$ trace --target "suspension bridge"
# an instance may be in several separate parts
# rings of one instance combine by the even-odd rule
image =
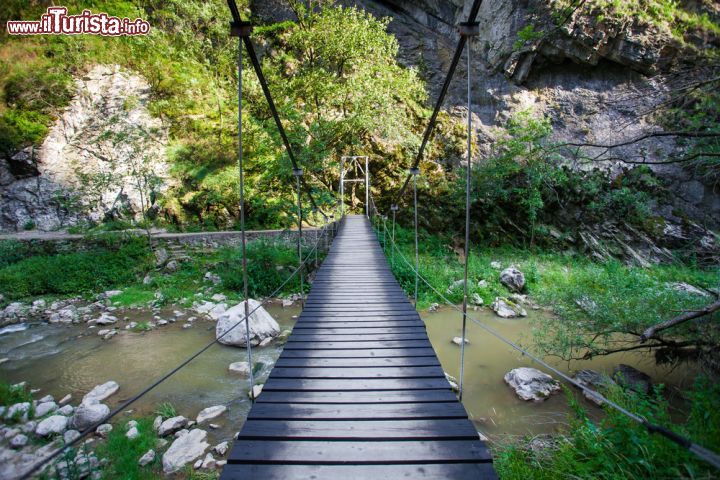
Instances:
[[[243,285],[243,295],[249,299],[246,253],[242,102],[243,49],[258,79],[293,170],[297,195],[297,268],[252,311],[246,301],[244,318],[65,444],[42,458],[21,477],[27,480],[76,447],[100,425],[106,423],[217,344],[223,336],[240,327],[250,339],[249,317],[297,278],[302,299],[307,266],[313,258],[318,262],[318,250],[335,238],[315,278],[296,325],[259,395],[251,367],[248,381],[253,405],[232,447],[221,480],[272,479],[358,480],[363,479],[496,479],[491,454],[462,406],[465,342],[461,340],[459,387],[457,397],[444,373],[415,307],[420,282],[462,314],[462,340],[468,320],[569,384],[720,469],[720,456],[669,429],[651,422],[576,381],[468,314],[468,264],[465,260],[464,295],[461,308],[451,303],[421,275],[418,252],[417,178],[421,173],[419,167],[463,51],[467,54],[467,92],[468,126],[465,209],[465,259],[469,253],[472,138],[471,133],[471,50],[467,43],[478,34],[477,14],[482,0],[474,0],[466,21],[458,25],[459,41],[413,164],[385,215],[381,215],[372,195],[368,156],[342,156],[338,199],[339,221],[320,207],[296,159],[251,40],[253,25],[242,20],[235,0],[227,0],[232,16],[231,35],[238,38],[238,153]],[[412,185],[415,240],[415,263],[406,258],[395,243],[395,217],[408,186]],[[384,250],[407,265],[415,274],[414,305],[410,302],[389,268]],[[308,198],[313,212],[325,221],[310,251],[303,254],[302,224],[308,220],[303,212],[302,197]],[[345,182],[365,182],[365,216],[345,215]],[[347,178],[346,164],[360,170],[365,178]],[[382,249],[370,221],[382,228]],[[253,365],[251,345],[246,350],[249,365]],[[392,216],[392,234],[387,224],[390,212]]]

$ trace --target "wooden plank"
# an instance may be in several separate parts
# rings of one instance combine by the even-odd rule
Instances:
[[[274,368],[285,367],[297,368],[300,367],[321,367],[330,368],[335,367],[354,368],[377,367],[407,367],[430,366],[440,366],[438,359],[434,356],[426,356],[424,357],[371,358],[321,358],[317,359],[309,358],[286,358],[280,357],[276,363]]]
[[[469,421],[462,419],[433,419],[411,420],[400,419],[382,420],[373,420],[349,422],[345,420],[319,420],[314,418],[307,420],[278,420],[249,419],[243,426],[239,436],[245,439],[264,439],[323,440],[425,440],[433,439],[440,440],[474,440],[478,438],[478,433]]]
[[[264,388],[262,393],[258,398],[257,403],[281,403],[340,404],[373,403],[377,404],[390,403],[423,403],[452,402],[458,399],[450,389],[438,390],[424,390],[404,391],[400,390],[380,391],[324,391],[320,392],[308,391],[270,391]]]
[[[235,442],[228,458],[228,463],[262,463],[342,465],[351,462],[355,464],[379,464],[383,465],[409,463],[467,462],[490,461],[491,455],[487,448],[478,440],[419,441],[347,442],[315,441],[240,440]]]
[[[286,391],[290,390],[307,391],[355,391],[378,390],[417,390],[440,389],[451,390],[446,378],[437,378],[405,379],[293,379],[271,378],[264,385],[263,390],[281,390]]]
[[[254,464],[229,464],[224,467],[220,480],[248,480],[252,479],[273,480],[366,480],[371,479],[388,480],[494,480],[498,478],[491,464],[485,463],[412,464],[394,465],[358,465],[350,463],[342,466],[332,465],[276,465]]]
[[[371,332],[347,334],[305,333],[300,330],[292,336],[292,342],[348,342],[371,341],[390,341],[413,340],[424,340],[428,338],[426,331],[411,333],[382,333],[378,334]]]
[[[435,355],[433,348],[429,346],[424,348],[411,348],[377,349],[370,348],[358,349],[322,349],[318,348],[312,349],[300,349],[294,350],[286,349],[283,351],[282,358],[379,358],[402,357],[423,357],[429,355]]]
[[[248,419],[269,419],[280,420],[284,419],[307,420],[380,420],[384,419],[391,420],[432,419],[446,418],[459,419],[468,419],[467,414],[463,406],[457,401],[445,403],[430,403],[416,404],[412,403],[380,404],[371,403],[367,404],[294,404],[258,403],[249,412]]]
[[[285,350],[310,349],[341,350],[351,349],[386,349],[409,348],[432,348],[429,340],[399,340],[377,341],[351,341],[341,342],[334,341],[325,342],[321,341],[309,342],[298,342],[293,340],[292,335],[289,340],[285,345]]]
[[[281,367],[275,366],[270,374],[269,378],[304,378],[309,379],[313,378],[330,379],[347,379],[351,378],[358,379],[390,378],[394,379],[405,378],[428,378],[437,377],[446,378],[441,367],[437,366],[414,366],[394,367],[390,366],[372,367],[356,367],[352,368],[342,367]]]

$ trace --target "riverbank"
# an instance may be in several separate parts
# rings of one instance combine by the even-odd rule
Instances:
[[[548,361],[564,373],[591,380],[590,386],[626,408],[717,452],[720,447],[720,387],[717,382],[718,313],[699,321],[680,325],[643,344],[639,336],[648,327],[683,312],[696,310],[714,301],[720,291],[720,270],[679,263],[641,267],[626,265],[616,261],[594,262],[572,252],[558,253],[519,249],[474,247],[469,260],[469,281],[470,315]],[[682,448],[640,426],[609,407],[599,408],[571,387],[559,393],[559,383],[541,393],[534,416],[513,407],[523,403],[501,387],[500,372],[493,370],[492,359],[504,354],[515,367],[536,367],[519,353],[506,347],[469,321],[468,337],[471,341],[466,352],[466,377],[487,374],[482,387],[470,383],[471,392],[463,399],[481,431],[489,432],[498,473],[502,479],[610,478],[716,478],[713,468]],[[428,330],[440,329],[446,338],[461,333],[461,317],[456,312],[452,321],[433,326],[432,317],[446,298],[457,304],[463,300],[462,250],[447,238],[420,236],[420,272],[428,284],[420,280],[418,308],[427,311]],[[415,291],[413,232],[399,228],[397,232],[398,250],[385,249],[395,274],[410,297]],[[546,424],[545,431],[514,432],[495,425],[498,419],[509,425],[523,415],[528,423]],[[488,391],[508,398],[495,398],[506,406],[502,414],[486,405],[473,405],[473,397],[488,396]],[[711,346],[707,351],[697,347],[695,355],[687,355],[680,345],[696,347]],[[459,353],[444,368],[457,372]],[[620,365],[629,363],[642,370],[641,374]],[[563,411],[551,407],[559,402],[568,407]],[[537,378],[552,384],[538,373]],[[507,383],[518,379],[505,377]]]

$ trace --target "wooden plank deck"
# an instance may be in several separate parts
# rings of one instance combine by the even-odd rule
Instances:
[[[394,278],[368,221],[364,216],[348,216],[343,221],[329,254],[318,272],[304,308],[284,349],[232,447],[220,480],[260,479],[373,480],[415,479],[496,479],[491,456],[448,383],[419,316]]]

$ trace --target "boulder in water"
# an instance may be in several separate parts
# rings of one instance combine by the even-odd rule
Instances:
[[[652,380],[648,375],[628,365],[621,364],[613,369],[612,377],[617,383],[637,392],[646,394],[650,393],[652,386]]]
[[[524,400],[530,400],[538,402],[546,400],[551,394],[560,390],[560,384],[550,376],[536,369],[527,367],[521,367],[512,370],[505,375],[504,379],[507,384],[514,389],[517,395]]]
[[[229,309],[219,317],[216,327],[216,336],[220,343],[233,346],[246,347],[247,345],[245,317],[245,301]],[[257,345],[267,338],[277,337],[280,333],[280,329],[278,324],[270,314],[255,300],[249,298],[248,303],[248,311],[251,312],[249,325],[250,333],[250,341],[251,345]]]
[[[492,303],[491,308],[497,315],[503,318],[509,318],[524,317],[528,315],[525,309],[511,301],[505,298],[496,297],[494,302]]]

